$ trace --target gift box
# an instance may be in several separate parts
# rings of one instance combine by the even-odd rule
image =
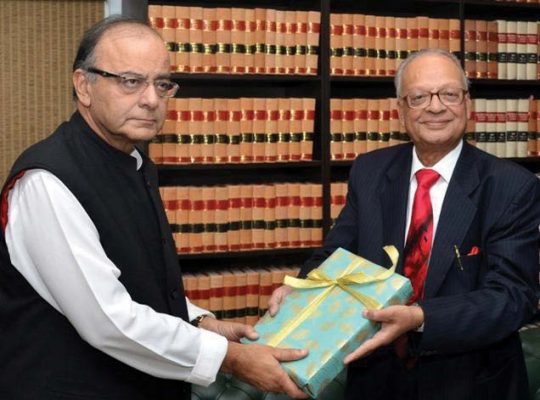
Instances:
[[[294,287],[293,291],[284,301],[277,315],[272,318],[268,313],[254,326],[260,336],[256,343],[285,348],[309,348],[309,355],[301,360],[282,363],[282,367],[303,391],[312,397],[316,397],[344,368],[343,358],[353,351],[362,343],[374,335],[380,326],[366,319],[362,315],[364,308],[379,309],[390,305],[405,304],[413,292],[408,279],[394,272],[398,257],[398,251],[392,246],[385,246],[385,250],[392,261],[392,268],[388,269],[375,264],[346,250],[339,248],[317,268],[309,273],[307,279],[286,278],[285,284]]]

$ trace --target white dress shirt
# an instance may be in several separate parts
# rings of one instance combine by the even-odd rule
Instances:
[[[121,273],[104,252],[96,227],[77,199],[58,178],[44,170],[37,169],[28,171],[17,182],[8,195],[8,222],[4,233],[12,263],[42,298],[68,319],[83,339],[99,350],[137,369],[157,377],[185,381],[206,386],[213,382],[225,356],[228,347],[226,338],[213,332],[197,328],[177,317],[157,312],[146,305],[133,301],[126,289],[118,279]],[[186,301],[190,320],[208,312]],[[138,159],[137,170],[141,163],[140,154],[131,154]]]
[[[451,178],[463,146],[463,142],[459,140],[459,144],[432,167],[425,167],[418,158],[416,152],[416,148],[413,148],[413,152],[409,191],[407,207],[407,212],[405,236],[405,243],[410,224],[415,192],[417,187],[416,172],[421,169],[425,168],[432,169],[439,173],[440,177],[430,190],[430,196],[432,204],[433,220],[433,242],[436,236],[438,223],[444,198]]]

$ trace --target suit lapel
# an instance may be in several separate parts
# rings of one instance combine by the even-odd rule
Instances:
[[[457,163],[446,193],[434,239],[425,286],[425,297],[429,298],[434,296],[442,284],[449,269],[456,257],[454,246],[460,247],[464,238],[477,211],[477,206],[469,197],[479,183],[479,174],[475,164],[471,146],[465,143]]]
[[[386,181],[381,191],[380,198],[380,202],[382,211],[383,231],[383,245],[394,245],[398,250],[400,257],[397,269],[399,273],[402,269],[402,256],[404,243],[407,200],[410,180],[410,172],[412,160],[412,145],[399,153],[386,174]]]

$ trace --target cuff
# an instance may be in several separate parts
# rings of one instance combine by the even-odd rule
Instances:
[[[200,347],[197,359],[189,380],[191,383],[203,386],[207,386],[214,382],[227,352],[228,344],[227,339],[223,336],[200,328]]]

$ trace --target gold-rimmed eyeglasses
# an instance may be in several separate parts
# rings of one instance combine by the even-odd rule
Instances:
[[[166,78],[162,78],[151,80],[139,75],[126,73],[127,74],[116,74],[99,69],[94,67],[86,68],[87,72],[96,74],[102,77],[115,79],[122,92],[128,95],[142,92],[144,90],[151,84],[153,85],[159,97],[170,98],[176,94],[179,88],[178,84]]]
[[[446,106],[456,106],[462,104],[466,94],[469,91],[461,88],[445,88],[436,92],[432,92],[417,90],[412,91],[400,99],[405,100],[409,108],[414,109],[426,108],[430,105],[434,95],[436,95],[441,103]]]

